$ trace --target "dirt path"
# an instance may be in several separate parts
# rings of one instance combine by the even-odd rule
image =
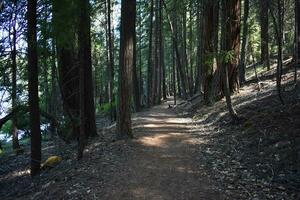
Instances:
[[[103,199],[151,199],[155,200],[192,199],[221,199],[214,189],[213,184],[206,177],[204,173],[200,170],[195,157],[196,152],[193,144],[196,140],[193,137],[190,131],[192,127],[192,119],[184,117],[179,117],[173,110],[168,108],[168,102],[155,107],[148,111],[137,114],[133,119],[135,139],[129,143],[131,151],[125,152],[126,158],[114,175],[108,180],[103,180],[106,185],[103,189],[104,193]]]

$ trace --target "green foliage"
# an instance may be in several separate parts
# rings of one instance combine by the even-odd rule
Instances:
[[[218,56],[219,60],[223,63],[227,64],[231,62],[235,57],[234,50],[229,50],[231,51],[220,51],[219,55]]]
[[[204,57],[204,64],[208,66],[214,65],[213,64],[214,62],[214,58],[218,55],[215,53],[207,53]]]
[[[112,103],[112,108],[110,104],[111,103],[105,103],[101,105],[99,109],[101,113],[108,116],[109,114],[110,116],[111,109],[115,110],[116,108],[116,103],[114,100]]]
[[[8,120],[3,126],[1,130],[3,133],[10,134],[11,133],[12,121],[10,120]]]

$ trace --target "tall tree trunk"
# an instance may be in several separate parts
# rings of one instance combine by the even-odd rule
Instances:
[[[112,27],[111,12],[112,12],[111,5],[111,0],[107,0],[107,15],[108,33],[108,39],[109,57],[109,95],[110,111],[110,118],[112,122],[114,117],[113,103],[113,99],[114,93],[113,95],[114,84],[113,86],[114,80],[114,59],[113,40],[113,34]]]
[[[155,3],[155,16],[154,41],[154,67],[152,71],[153,76],[152,79],[152,101],[154,104],[158,104],[159,100],[159,90],[158,88],[160,83],[159,82],[159,60],[160,60],[159,56],[159,0],[156,0]]]
[[[231,58],[228,67],[229,83],[229,87],[231,92],[238,91],[239,87],[238,66],[239,57],[240,51],[240,22],[241,4],[241,0],[228,0],[228,1],[224,3],[225,8],[223,8],[223,12],[225,12],[225,16],[227,20],[225,22],[225,36],[224,47],[223,52],[224,50],[226,54],[230,55],[229,57]]]
[[[53,37],[51,43],[52,47],[52,51],[51,66],[51,87],[50,100],[49,111],[51,115],[55,118],[56,118],[57,114],[58,94],[57,85],[57,75],[56,60],[55,41]],[[55,124],[51,123],[50,126],[50,130],[53,137],[56,133],[56,129]]]
[[[133,57],[135,58],[133,61],[134,63],[132,67],[133,75],[132,73],[133,79],[133,86],[134,90],[133,91],[134,101],[135,111],[138,112],[141,110],[140,92],[140,89],[138,77],[137,73],[136,58],[137,53],[136,48],[136,35],[134,35],[133,41],[135,45],[134,46],[134,53]]]
[[[177,100],[176,97],[177,93],[176,95],[176,55],[174,45],[172,42],[172,87],[174,99],[174,104],[175,106],[177,102],[175,101]]]
[[[42,19],[43,21],[41,27],[41,40],[42,40],[41,44],[42,52],[41,50],[42,63],[42,67],[40,68],[42,73],[43,79],[42,89],[44,98],[45,110],[47,112],[49,112],[49,92],[48,73],[48,64],[47,62],[49,57],[48,52],[48,43],[49,35],[47,27],[47,18],[49,17],[48,10],[48,5],[45,5],[43,8],[43,14]]]
[[[83,1],[78,1],[79,23],[78,31],[79,53],[79,66],[80,72],[79,74],[80,96],[79,100],[80,104],[80,127],[78,151],[78,159],[81,159],[83,155],[83,151],[87,141],[86,142],[87,137],[97,135],[96,129],[95,116],[94,104],[93,85],[92,73],[91,54],[91,48],[90,27],[89,0],[85,0]]]
[[[187,9],[185,5],[183,5],[182,24],[182,49],[182,64],[184,65],[182,65],[184,72],[185,78],[189,92],[189,96],[191,96],[192,92],[189,90],[192,88],[191,84],[192,84],[190,79],[189,76],[189,67],[187,51],[187,16]]]
[[[192,0],[190,0],[189,5],[189,39],[189,65],[190,69],[189,74],[190,83],[189,87],[190,85],[189,91],[190,89],[190,96],[193,96],[194,92],[194,72],[193,67],[194,69],[193,56],[194,56],[193,53],[193,14],[192,10],[193,6]]]
[[[75,138],[78,134],[79,128],[76,118],[79,118],[79,108],[80,110],[79,101],[79,67],[76,61],[75,45],[76,37],[75,39],[76,27],[76,21],[74,18],[70,18],[68,13],[77,13],[77,9],[73,7],[78,3],[73,0],[71,5],[69,0],[53,0],[53,13],[54,37],[56,42],[57,64],[59,75],[59,85],[62,98],[63,102],[63,109],[69,118],[73,129],[73,133],[69,139]]]
[[[12,24],[12,46],[11,54],[12,64],[12,96],[11,94],[12,100],[12,109],[14,109],[17,105],[17,78],[16,80],[17,72],[17,63],[16,59],[17,53],[16,45],[17,35],[16,29],[17,11],[17,0],[15,0],[13,1],[14,5],[14,16]],[[18,137],[17,120],[17,116],[14,112],[14,114],[12,118],[12,137],[13,149],[16,150],[20,148]]]
[[[31,175],[33,176],[37,175],[40,171],[41,155],[41,143],[40,120],[39,100],[38,91],[38,69],[37,46],[37,10],[37,0],[28,0],[27,4],[28,34],[28,80],[29,104],[30,120],[31,142]]]
[[[92,136],[93,137],[97,135],[97,132],[95,118],[94,90],[92,74],[92,70],[91,47],[91,37],[90,30],[91,26],[90,13],[90,9],[89,0],[83,0],[85,1],[80,0],[80,5],[79,10],[80,14],[79,25],[79,63],[80,67],[84,70],[84,88],[83,92],[84,98],[84,115],[85,133],[86,137]],[[82,104],[82,102],[79,103]],[[82,110],[79,111],[82,112]]]
[[[143,81],[143,74],[142,70],[143,66],[142,55],[142,44],[143,46],[142,40],[142,36],[143,32],[142,27],[143,29],[142,20],[142,16],[141,1],[138,8],[139,16],[139,47],[138,52],[139,50],[138,58],[139,56],[139,81],[140,99],[140,103],[142,107],[143,105],[144,96]]]
[[[300,55],[300,0],[295,0],[295,59],[294,76],[294,82],[296,86],[297,84],[297,70],[299,63]]]
[[[120,59],[119,86],[118,109],[117,131],[119,139],[128,138],[132,138],[131,119],[131,111],[130,109],[131,105],[132,83],[132,71],[135,60],[134,54],[135,46],[135,30],[136,8],[136,0],[122,0],[121,7],[121,19],[120,42]]]
[[[212,0],[205,0],[204,3],[204,30],[203,28],[204,34],[204,55],[203,72],[203,76],[204,96],[204,100],[208,105],[210,102],[209,93],[211,88],[212,76],[213,69],[214,55],[217,52],[214,52],[214,39],[213,35],[214,31],[218,25],[219,24],[214,24],[214,13],[215,15],[214,9],[216,1]]]
[[[282,76],[283,56],[282,48],[283,44],[283,27],[284,13],[283,15],[284,9],[284,0],[277,0],[277,12],[278,16],[276,18],[273,11],[271,9],[271,15],[273,20],[276,38],[277,43],[278,47],[277,58],[277,67],[276,80],[277,90],[280,102],[283,104],[285,104],[284,103],[281,92],[281,82]]]
[[[203,69],[202,71],[203,65],[203,57],[204,47],[203,36],[204,28],[203,30],[204,21],[202,5],[203,5],[203,0],[197,2],[197,44],[197,62],[195,82],[194,93],[198,93],[202,92],[203,80],[202,82],[203,73],[202,75]]]
[[[160,50],[160,64],[161,74],[160,72],[162,88],[160,90],[162,89],[162,96],[165,101],[167,99],[166,84],[166,75],[165,71],[166,71],[165,67],[164,56],[164,46],[163,29],[163,20],[164,16],[163,15],[163,11],[162,0],[159,0],[159,5],[160,11],[159,9],[159,14],[160,34],[159,32],[160,44],[159,48]]]
[[[153,103],[151,97],[152,99],[152,82],[153,74],[152,75],[153,68],[152,55],[152,51],[153,43],[152,45],[153,29],[153,24],[154,6],[154,0],[151,0],[150,11],[150,19],[149,36],[149,43],[148,64],[147,81],[147,107],[150,107]]]
[[[229,60],[223,59],[223,70],[222,70],[224,86],[224,92],[226,99],[227,106],[231,117],[233,121],[237,121],[238,119],[237,115],[232,105],[231,99],[230,92],[237,88],[238,80],[238,75],[237,71],[240,42],[240,9],[241,4],[240,0],[222,0],[222,28],[223,36],[222,40],[221,49],[223,51],[227,54],[231,54]]]
[[[135,45],[134,46],[134,53],[133,57],[136,58],[132,61],[134,62],[132,70],[133,70],[133,75],[132,73],[133,79],[133,91],[134,103],[135,111],[138,112],[141,110],[141,102],[140,89],[138,76],[137,65],[136,59],[137,55],[136,42],[136,34],[134,34],[134,36],[133,41]],[[135,20],[134,22],[136,23],[136,17],[133,19]]]
[[[260,0],[260,15],[261,33],[261,61],[265,68],[266,66],[268,70],[270,70],[269,51],[269,27],[268,29],[269,23],[269,0]]]
[[[246,59],[246,51],[248,43],[248,27],[249,9],[249,0],[244,0],[244,8],[243,25],[243,32],[242,43],[241,54],[241,58],[239,70],[240,77],[239,75],[240,83],[242,84],[244,83],[246,79],[245,77]]]

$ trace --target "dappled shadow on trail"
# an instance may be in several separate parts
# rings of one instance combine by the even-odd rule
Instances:
[[[116,189],[112,193],[109,188],[104,189],[103,199],[161,199],[165,200],[182,199],[221,199],[221,194],[216,191],[216,188],[212,181],[208,179],[205,172],[194,163],[195,149],[193,135],[189,134],[193,125],[191,118],[179,118],[173,109],[168,109],[167,103],[156,107],[149,111],[138,113],[133,119],[135,139],[126,143],[129,147],[130,151],[123,152],[125,157],[125,161],[122,169],[115,174],[114,178],[107,181],[107,185]]]

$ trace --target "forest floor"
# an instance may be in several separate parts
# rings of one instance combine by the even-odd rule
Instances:
[[[199,102],[180,103],[177,107],[168,108],[173,103],[169,100],[160,105],[133,115],[133,123],[135,139],[127,141],[114,141],[115,126],[101,128],[102,120],[98,119],[100,136],[91,140],[81,161],[76,161],[76,144],[66,145],[57,145],[57,141],[49,141],[43,144],[43,158],[53,155],[61,155],[63,159],[60,164],[49,170],[44,170],[38,178],[31,179],[29,175],[29,147],[24,147],[25,152],[21,155],[7,154],[0,158],[0,199],[122,199],[126,200],[143,199],[163,200],[202,199],[300,199],[300,90],[294,90],[291,84],[292,78],[292,73],[286,73],[283,78],[283,97],[286,105],[281,105],[276,93],[274,76],[260,81],[260,87],[255,83],[250,82],[241,88],[240,93],[233,96],[233,103],[241,119],[240,123],[232,124],[226,110],[226,103],[222,100],[211,107],[199,106]]]

